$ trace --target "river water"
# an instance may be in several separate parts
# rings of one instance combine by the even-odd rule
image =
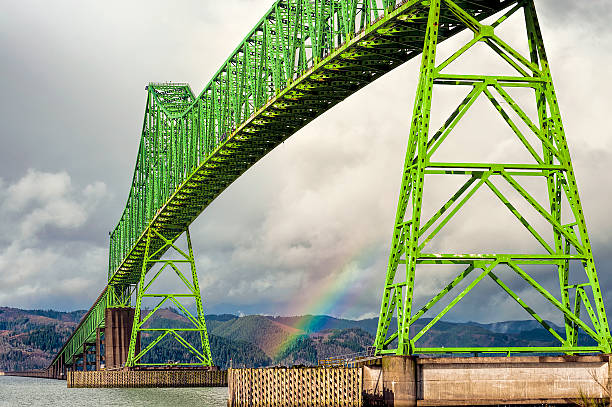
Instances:
[[[67,389],[65,381],[45,379],[0,376],[0,407],[33,406],[69,406],[88,407],[111,406],[115,407],[132,406],[162,406],[181,407],[185,406],[194,407],[227,407],[228,391],[226,387],[198,388],[156,388],[134,389],[112,389],[108,388],[90,389]]]

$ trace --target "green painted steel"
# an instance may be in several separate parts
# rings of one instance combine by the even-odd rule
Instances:
[[[197,97],[185,83],[149,83],[139,151],[126,207],[110,238],[108,302],[114,306],[127,305],[136,285],[167,249],[165,242],[186,231],[191,222],[226,188],[257,161],[305,125],[358,90],[407,61],[423,53],[423,63],[403,182],[402,192],[387,275],[394,275],[399,264],[409,263],[407,281],[397,284],[387,280],[376,344],[379,352],[413,353],[418,350],[408,336],[408,328],[428,307],[411,316],[412,268],[418,263],[439,263],[468,264],[468,269],[430,302],[432,306],[474,269],[480,268],[517,301],[521,301],[491,272],[494,264],[507,264],[539,290],[537,284],[519,265],[546,262],[558,263],[563,283],[568,261],[586,261],[590,288],[598,287],[582,213],[577,213],[576,225],[559,224],[556,198],[551,200],[552,211],[536,206],[554,227],[555,242],[543,256],[434,254],[421,253],[424,241],[417,238],[436,223],[454,203],[486,184],[491,189],[489,177],[502,176],[517,188],[530,203],[536,204],[515,179],[522,175],[546,175],[551,198],[562,192],[571,197],[572,210],[581,211],[550,77],[532,2],[519,0],[404,0],[278,0],[248,34]],[[523,86],[537,89],[540,123],[530,125],[545,146],[542,156],[529,148],[537,164],[492,166],[486,163],[432,163],[425,152],[434,152],[477,97],[483,94],[503,110],[491,93],[493,88],[524,121],[520,107],[505,93],[504,86]],[[467,28],[475,32],[475,41],[487,42],[521,73],[519,77],[456,76],[440,74],[441,66],[434,66],[436,45]],[[471,177],[432,221],[420,225],[420,194],[412,195],[415,185],[422,185],[424,174],[463,173]],[[479,22],[503,10],[525,7],[533,14],[530,30],[531,60],[526,60],[496,36],[494,26],[482,26]],[[428,140],[429,99],[432,85],[442,83],[472,86],[472,90],[444,128]],[[576,288],[594,325],[594,330],[579,322],[580,318],[567,314],[571,287],[564,283],[562,300],[554,304],[566,314],[567,336],[574,335],[577,327],[597,333],[599,350],[608,350],[609,335],[600,294],[592,306],[583,287]],[[394,350],[387,349],[398,334],[388,334],[390,316],[398,309],[402,344]],[[74,342],[87,335],[88,330],[82,323],[73,337]],[[413,206],[413,219],[403,222],[408,203]],[[579,349],[566,340],[560,352]],[[107,304],[97,302],[89,313],[96,313]],[[577,254],[566,250],[571,246],[580,248]],[[436,17],[430,13],[432,8],[441,10]],[[549,116],[545,106],[554,109]],[[521,214],[511,209],[522,222]],[[494,191],[504,203],[505,198]]]
[[[109,284],[135,284],[139,278],[148,228],[153,226],[166,238],[182,231],[226,188],[246,170],[284,140],[312,120],[369,83],[421,52],[427,7],[415,0],[397,4],[393,1],[351,0],[295,0],[276,2],[227,60],[197,98],[186,84],[150,84],[147,88],[147,101],[139,152],[126,208],[110,239]],[[461,1],[480,20],[515,2],[511,0]],[[464,29],[453,19],[441,22],[441,37],[446,38]],[[153,238],[152,247],[157,249],[163,242]]]
[[[88,344],[95,343],[96,333],[96,329],[104,327],[105,310],[110,303],[108,287],[106,287],[99,296],[73,333],[68,339],[61,349],[51,362],[50,367],[53,366],[61,361],[66,364],[70,364],[74,362],[78,355],[82,353],[84,344]]]
[[[407,151],[375,344],[378,354],[468,353],[496,353],[537,352],[553,353],[610,352],[612,341],[566,139],[533,0],[520,1],[488,26],[484,25],[461,2],[449,0],[430,0],[419,81]],[[490,278],[559,342],[557,347],[471,347],[441,348],[420,346],[418,341],[481,281]],[[481,189],[489,189],[538,242],[538,254],[502,253],[489,254],[429,253],[426,247],[450,221],[459,217],[461,208]],[[436,162],[434,154],[479,97],[490,101],[533,160],[533,164],[494,163]],[[447,67],[478,43],[484,43],[515,71],[515,75],[459,75],[448,73]],[[424,264],[463,266],[464,270],[420,309],[413,310],[414,287],[418,284],[416,270]],[[565,322],[565,335],[559,334],[500,278],[501,273],[519,276],[557,310]],[[433,91],[435,86],[457,86],[467,88],[467,95],[438,131],[432,132],[429,128]],[[424,188],[434,182],[433,176],[463,177],[464,183],[430,219],[422,218]],[[474,33],[474,37],[441,63],[435,59],[443,20],[453,18]],[[520,10],[524,15],[529,56],[524,56],[497,35],[499,25]],[[527,214],[521,212],[499,188],[500,183],[524,198],[524,205],[532,208],[550,228],[549,236],[543,236],[527,220]],[[533,265],[548,266],[559,278],[559,299],[537,282],[542,273],[527,272]],[[526,189],[524,180],[534,176],[544,180],[542,191],[548,195],[547,205],[540,204]],[[414,324],[443,299],[449,303],[415,333],[409,330]],[[532,90],[532,103],[522,105],[507,92],[513,87]],[[578,345],[579,330],[590,336],[597,346]],[[461,292],[449,295],[457,285],[469,281]],[[539,120],[534,123],[526,112],[530,106]],[[581,302],[588,314],[581,318]],[[390,330],[393,315],[398,325]],[[470,281],[465,279],[472,274],[478,275]],[[517,121],[521,123],[526,130],[520,130]],[[506,109],[513,111],[514,120]],[[581,281],[573,285],[568,281]],[[574,295],[573,309],[570,299]]]
[[[126,366],[130,367],[139,366],[157,366],[166,365],[166,363],[145,362],[141,360],[150,350],[167,337],[174,339],[196,358],[197,362],[177,362],[172,365],[209,366],[213,365],[196,269],[189,230],[185,231],[188,249],[186,253],[177,246],[176,242],[182,233],[168,240],[153,228],[149,228],[147,234],[147,241],[141,275],[136,292],[135,314],[131,334]],[[190,328],[159,328],[145,327],[146,322],[164,305],[171,305],[176,307],[188,320],[192,324]],[[188,290],[188,293],[176,294],[163,294],[155,293],[151,287],[164,271],[176,274]],[[178,255],[178,259],[159,259],[151,249],[150,243],[154,237],[161,239],[165,243],[157,251],[165,251],[170,248]],[[138,333],[148,333],[154,337],[147,347],[136,354]],[[141,310],[142,300],[146,297],[154,299],[158,303],[141,319]],[[184,334],[186,332],[197,332],[200,339],[200,345],[197,349]],[[197,317],[192,314],[183,303],[184,299],[192,299],[196,302]],[[149,270],[149,265],[161,266],[147,282],[146,277]],[[181,266],[188,263],[191,274],[191,282],[185,275]]]

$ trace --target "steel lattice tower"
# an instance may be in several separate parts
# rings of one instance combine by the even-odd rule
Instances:
[[[187,251],[177,247],[177,241],[183,233],[179,233],[171,239],[164,238],[156,229],[149,229],[147,233],[147,241],[141,271],[141,275],[138,284],[132,287],[116,290],[119,294],[114,296],[112,306],[119,307],[129,306],[133,291],[136,297],[134,317],[132,327],[126,363],[126,367],[145,366],[165,366],[169,363],[143,362],[144,357],[150,350],[167,337],[176,340],[187,352],[193,356],[194,362],[175,362],[174,365],[198,366],[212,366],[212,359],[195,262],[189,230],[186,231]],[[188,322],[188,327],[152,327],[144,325],[164,305],[175,306]],[[175,274],[186,288],[186,292],[173,294],[156,292],[154,284],[162,274]],[[142,350],[138,350],[139,333],[146,333],[152,336],[150,343]],[[156,304],[147,314],[141,317],[143,298],[153,299]],[[193,315],[187,308],[183,301],[191,299],[195,302],[197,314]],[[170,257],[161,259],[156,256],[156,251],[166,251],[168,248],[173,253]],[[151,241],[154,236],[163,241],[163,245],[155,250],[151,245]],[[199,337],[199,341],[195,340],[189,333]],[[186,272],[185,267],[191,274],[191,280]],[[151,277],[146,277],[150,273]]]
[[[378,354],[397,354],[401,355],[430,353],[479,352],[557,352],[561,353],[594,352],[610,353],[611,338],[579,194],[535,8],[532,0],[520,1],[490,25],[484,25],[452,0],[431,0],[423,17],[427,22],[419,80],[406,155],[375,345]],[[494,348],[472,347],[449,348],[419,347],[418,340],[480,282],[489,277],[559,341],[556,347],[512,347]],[[479,189],[489,189],[539,243],[540,254],[500,253],[491,254],[429,253],[424,248],[451,219],[458,217],[463,206]],[[533,159],[533,164],[442,162],[434,162],[432,156],[479,97],[489,100]],[[511,67],[516,74],[503,76],[487,75],[458,75],[446,73],[446,68],[479,42],[485,43]],[[427,264],[460,265],[465,268],[419,310],[412,309],[417,269]],[[520,277],[561,313],[565,323],[565,335],[558,333],[501,279],[503,271]],[[423,191],[428,187],[427,176],[436,174],[450,177],[465,176],[466,181],[430,219],[422,217]],[[437,132],[429,132],[433,89],[441,85],[466,87],[470,92]],[[474,37],[441,63],[436,62],[439,26],[452,20],[474,32]],[[498,26],[521,9],[524,13],[529,55],[524,56],[497,35]],[[496,183],[503,183],[524,199],[524,205],[536,211],[548,225],[550,236],[543,236],[528,221],[520,207],[512,204]],[[557,270],[559,281],[559,291],[549,292],[529,269],[538,265]],[[525,109],[510,95],[509,88],[533,89],[533,101],[537,110],[537,121],[530,118]],[[548,201],[543,205],[525,188],[525,178],[545,178]],[[410,327],[443,298],[448,305],[418,330],[411,331]],[[474,271],[479,274],[461,292],[451,297],[452,290]],[[577,332],[584,332],[595,341],[596,346],[579,346]],[[538,143],[530,142],[525,131],[519,128],[517,120],[531,132],[530,137]],[[389,328],[394,316],[397,320],[397,330]],[[586,318],[580,314],[582,305],[586,311]]]

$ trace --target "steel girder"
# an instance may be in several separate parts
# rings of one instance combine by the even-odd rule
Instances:
[[[139,279],[148,227],[154,227],[166,239],[182,231],[226,188],[246,170],[284,140],[315,118],[377,78],[420,53],[427,20],[427,7],[422,1],[354,0],[284,0],[276,2],[236,49],[197,98],[186,84],[149,84],[142,135],[132,185],[125,210],[110,239],[109,280],[110,285],[134,285]],[[497,12],[517,0],[470,0],[459,3],[480,20]],[[464,29],[454,18],[443,18],[440,23],[440,41]],[[162,246],[161,239],[154,238],[151,243],[154,250]]]
[[[520,1],[490,25],[484,25],[459,2],[448,0],[432,0],[429,4],[427,30],[424,38],[420,76],[409,139],[375,344],[378,354],[481,353],[545,352],[549,353],[610,352],[611,338],[580,199],[533,0]],[[447,348],[420,346],[418,341],[447,313],[479,283],[489,277],[559,342],[559,346],[543,347],[469,347]],[[489,189],[538,242],[539,254],[501,253],[487,254],[427,253],[427,244],[443,230],[450,220],[460,216],[460,211],[479,189]],[[479,97],[489,100],[532,158],[534,164],[443,162],[436,162],[434,154]],[[515,71],[515,75],[506,76],[449,74],[445,69],[479,42],[485,43]],[[412,309],[417,268],[425,264],[462,265],[466,268],[418,310]],[[501,279],[502,268],[519,277],[556,309],[565,322],[565,335],[555,331],[541,316]],[[438,131],[433,133],[429,128],[433,89],[438,85],[467,87],[469,93]],[[424,188],[432,181],[424,182],[429,175],[464,176],[468,180],[456,191],[449,191],[452,195],[444,205],[428,219],[422,217]],[[474,37],[443,62],[435,62],[442,18],[454,18],[474,33]],[[524,13],[529,55],[525,56],[506,43],[496,34],[498,26],[520,9]],[[533,209],[550,228],[549,236],[543,235],[527,221],[527,217],[498,186],[498,182],[504,184],[524,199],[524,205]],[[535,123],[507,90],[513,87],[531,88],[538,119]],[[547,266],[559,275],[559,292],[555,295],[544,288],[539,275],[527,271],[534,265]],[[545,181],[548,202],[542,205],[525,186],[524,179],[538,177]],[[448,304],[413,333],[410,328],[443,298]],[[591,337],[596,346],[578,344],[578,331]],[[576,265],[582,272],[573,271],[572,278],[580,283],[569,284],[571,265]],[[452,291],[462,282],[467,285],[461,292]],[[390,323],[395,315],[398,325],[390,330]],[[581,316],[581,303],[585,307],[587,315]],[[502,103],[512,112],[515,118],[510,117]],[[467,284],[470,273],[478,275]],[[520,130],[517,120],[529,130]],[[567,202],[568,209],[563,209],[563,202]]]
[[[71,364],[82,351],[84,343],[90,343],[95,341],[97,328],[104,328],[105,311],[110,302],[108,287],[106,287],[96,300],[90,309],[82,319],[76,329],[53,359],[49,367],[50,368],[61,361],[66,364]]]

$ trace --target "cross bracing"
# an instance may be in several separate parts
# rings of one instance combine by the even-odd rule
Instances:
[[[424,41],[420,74],[392,240],[375,346],[378,354],[477,353],[554,352],[573,354],[581,352],[610,352],[612,341],[576,181],[534,3],[528,0],[518,2],[490,24],[483,24],[463,6],[453,0],[432,0],[429,4],[428,23]],[[553,337],[557,346],[514,346],[494,347],[470,346],[447,348],[422,345],[424,337],[431,328],[488,277]],[[462,215],[462,209],[481,190],[489,190],[534,239],[533,253],[528,254],[509,251],[498,253],[432,253],[430,242],[455,218],[469,224],[471,218]],[[509,128],[529,157],[529,163],[513,163],[506,153],[500,162],[462,162],[460,153],[453,154],[454,163],[436,160],[436,151],[451,135],[478,98],[488,100],[503,120],[503,129]],[[457,74],[447,68],[478,43],[485,43],[492,55],[502,59],[513,73],[495,75]],[[414,291],[419,282],[417,271],[434,264],[439,268],[462,266],[463,270],[419,309],[414,306]],[[445,12],[453,14],[474,36],[443,61],[436,58],[440,20]],[[442,86],[466,87],[467,95],[437,131],[430,129],[430,116],[434,109],[433,88]],[[507,283],[513,276],[521,279],[550,306],[554,308],[565,323],[565,334],[556,331]],[[456,190],[451,190],[447,201],[429,217],[423,216],[423,191],[436,183],[431,176],[464,177],[464,183]],[[498,27],[519,11],[523,13],[528,54],[524,55],[506,42],[499,34]],[[526,178],[539,178],[548,200],[542,203],[526,185]],[[552,293],[542,285],[542,269],[558,276],[558,288]],[[530,92],[531,104],[512,97],[512,91],[518,88]],[[532,225],[525,208],[529,208],[546,227],[545,233]],[[483,125],[483,138],[500,131],[499,126]],[[508,190],[523,199],[521,207],[510,201]],[[425,315],[429,318],[420,329],[413,325]],[[592,343],[579,343],[579,333],[586,334]],[[536,118],[532,120],[525,110],[534,106]],[[446,304],[442,309],[432,312],[435,306]],[[398,325],[390,327],[394,316]]]
[[[422,66],[418,97],[423,98],[423,82],[472,86],[472,90],[449,124],[425,143],[424,152],[433,153],[452,129],[454,119],[461,116],[477,97],[486,97],[498,107],[501,98],[521,115],[503,89],[507,86],[536,86],[552,80],[538,62],[523,58],[505,43],[496,41],[493,30],[507,18],[503,16],[490,27],[479,23],[502,10],[510,14],[521,8],[533,8],[531,0],[404,0],[278,0],[233,52],[197,97],[186,83],[151,83],[146,87],[147,99],[139,150],[128,200],[119,222],[111,234],[108,278],[109,286],[60,353],[75,349],[105,323],[98,308],[125,302],[153,263],[163,255],[165,250],[218,195],[257,161],[305,125],[368,84],[412,58],[431,58],[437,44],[464,30],[475,31],[474,41],[485,41],[522,75],[518,78],[510,76],[490,78],[474,75],[432,75],[427,64]],[[399,264],[448,262],[468,265],[468,272],[483,267],[484,276],[495,279],[492,269],[501,262],[521,273],[521,264],[543,259],[565,264],[574,254],[560,253],[568,243],[577,246],[587,233],[579,218],[577,225],[558,225],[551,219],[557,238],[546,254],[533,259],[527,255],[497,254],[435,254],[419,253],[424,242],[410,242],[409,236],[419,236],[441,219],[448,208],[442,208],[434,221],[417,226],[417,222],[402,218],[396,225],[389,269],[395,270]],[[535,166],[493,166],[486,163],[433,163],[417,166],[422,173],[468,174],[471,178],[450,204],[475,187],[496,188],[490,181],[494,176],[505,178],[511,184],[524,173],[548,174],[550,192],[576,187],[572,172],[567,170],[566,152],[554,137],[543,136],[544,156],[530,149],[540,159]],[[411,293],[387,283],[377,342],[378,352],[386,351],[395,338],[386,337],[391,313],[398,310],[398,332],[408,328],[412,317],[406,310]],[[423,135],[423,105],[416,108],[407,157],[412,160],[417,150],[416,132]],[[583,287],[575,287],[590,316],[603,308],[591,307]],[[601,345],[609,338],[604,312],[602,323],[595,327]],[[406,337],[393,352],[412,353],[410,338]],[[412,196],[401,196],[397,214],[403,216]],[[541,39],[538,30],[531,26],[531,42],[537,48]],[[566,315],[568,323],[574,327],[591,328]],[[565,184],[553,174],[570,174]],[[412,168],[402,178],[412,184]],[[565,311],[569,310],[565,294],[560,303]],[[437,7],[438,14],[432,21],[432,7]],[[551,127],[561,125],[551,116]],[[593,261],[589,246],[587,258],[581,260]],[[540,56],[542,52],[532,48],[532,55]],[[432,30],[435,30],[435,43],[431,43]],[[580,228],[579,235],[572,231],[574,227]]]
[[[148,95],[140,147],[132,185],[124,213],[111,235],[109,277],[110,284],[134,284],[139,276],[144,251],[145,231],[152,225],[169,237],[186,228],[208,204],[247,169],[284,140],[319,115],[385,73],[421,53],[427,9],[420,1],[409,1],[399,4],[389,1],[278,1],[227,60],[197,98],[185,84],[151,84],[147,87]],[[485,18],[515,1],[465,1],[465,7],[480,19]],[[464,28],[458,19],[449,13],[441,19],[441,40],[449,37]],[[162,243],[154,240],[153,248]]]

